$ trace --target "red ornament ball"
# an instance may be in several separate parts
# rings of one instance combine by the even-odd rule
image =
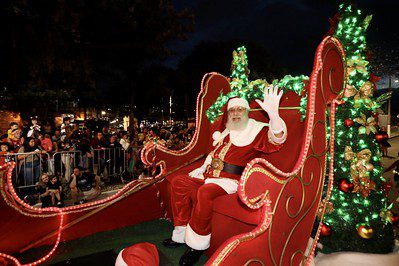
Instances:
[[[323,223],[322,222],[320,234],[323,236],[330,236],[332,232],[332,228],[329,226]]]
[[[389,138],[388,134],[384,133],[385,134],[376,134],[375,137],[376,141],[379,143],[385,140],[389,139]]]
[[[339,180],[338,186],[340,190],[346,193],[353,191],[354,187],[354,184],[352,183],[347,179],[344,178]]]
[[[352,127],[354,125],[354,121],[350,119],[346,119],[344,122],[345,126],[350,127]]]

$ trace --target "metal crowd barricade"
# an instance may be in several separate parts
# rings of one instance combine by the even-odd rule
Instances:
[[[106,182],[108,178],[110,182],[112,178],[114,179],[119,176],[120,176],[126,171],[128,162],[127,161],[127,152],[122,148],[101,148],[99,149],[95,149],[92,151],[92,155],[89,161],[89,169],[94,173],[102,177]]]
[[[46,172],[52,175],[56,175],[60,180],[65,179],[68,183],[73,172],[73,167],[78,166],[84,168],[102,177],[102,181],[118,181],[123,179],[116,180],[116,178],[121,176],[128,169],[127,152],[121,148],[103,148],[93,150],[89,153],[83,154],[82,151],[62,151],[53,153],[51,157],[48,153],[38,154],[40,153],[8,153],[0,156],[4,158],[4,161],[15,161],[17,165],[13,173],[13,184],[16,190],[20,191],[24,189],[33,189],[38,181],[42,173]]]
[[[58,151],[60,152],[56,152],[52,155],[51,162],[52,169],[50,169],[49,173],[57,176],[61,179],[65,179],[68,183],[73,172],[73,168],[76,166],[81,166],[81,163],[83,159],[82,152],[80,151]]]
[[[41,154],[38,152],[36,153],[9,153],[4,155],[0,155],[6,161],[13,161],[17,163],[15,170],[12,177],[14,186],[19,189],[27,188],[36,186],[34,185],[38,182],[42,172],[46,171],[49,167],[50,157],[48,153]]]

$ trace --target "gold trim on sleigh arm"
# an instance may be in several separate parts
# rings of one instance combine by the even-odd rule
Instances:
[[[251,161],[244,170],[240,180],[238,190],[238,194],[242,202],[250,208],[253,209],[259,209],[265,204],[268,197],[271,189],[273,191],[280,190],[286,182],[286,179],[281,179],[271,172],[260,166],[254,166],[263,160],[259,158]],[[248,193],[253,190],[254,186],[248,187],[251,182],[256,182],[256,191],[255,195]],[[254,180],[257,178],[261,178],[261,180]]]

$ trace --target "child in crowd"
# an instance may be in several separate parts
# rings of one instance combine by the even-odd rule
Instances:
[[[38,118],[37,116],[33,116],[32,118],[31,116],[31,120],[32,126],[31,124],[30,129],[27,134],[27,137],[33,137],[35,132],[40,132],[41,130],[41,128],[39,124],[38,123]]]
[[[19,125],[18,127],[18,123],[14,122],[11,122],[9,125],[10,127],[7,132],[7,134],[8,136],[6,137],[11,138],[12,136],[12,131],[16,129],[18,129]]]
[[[9,153],[9,147],[8,143],[4,142],[3,142],[1,143],[0,144],[0,165],[4,165],[3,164],[9,161],[9,159],[7,155],[5,155]]]
[[[22,130],[18,128],[12,130],[11,136],[8,140],[8,141],[11,146],[10,151],[11,149],[15,152],[19,152],[18,151],[23,144],[25,140],[23,136],[22,138]]]
[[[49,180],[49,176],[47,173],[43,173],[40,179],[36,184],[36,190],[38,194],[38,196],[42,204],[41,208],[42,207],[43,208],[51,206],[52,201],[52,197],[53,198],[49,189],[48,188]]]
[[[60,182],[56,176],[52,176],[50,179],[50,181],[47,185],[48,191],[50,191],[50,195],[52,196],[51,202],[52,200],[52,205],[55,205],[55,199],[57,199],[57,206],[61,206],[62,204],[61,199],[62,187]]]

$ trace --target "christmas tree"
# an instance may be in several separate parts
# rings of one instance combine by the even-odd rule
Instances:
[[[225,96],[222,92],[213,105],[206,110],[206,114],[210,122],[213,123],[217,118],[223,114],[222,107],[227,103],[230,98],[237,97],[244,98],[250,102],[251,100],[259,99],[263,100],[265,87],[271,85],[264,79],[259,79],[250,81],[249,77],[250,71],[248,67],[248,60],[245,47],[241,46],[237,50],[233,51],[233,57],[231,65],[231,73],[229,79],[231,90]],[[275,85],[282,89],[285,92],[291,90],[302,96],[299,111],[302,115],[303,121],[306,115],[307,96],[304,92],[304,88],[309,78],[303,75],[292,77],[291,75],[287,75],[280,80],[273,80],[271,84]]]
[[[376,140],[377,126],[375,118],[375,112],[379,105],[373,97],[373,93],[376,88],[374,76],[370,72],[370,66],[366,56],[366,31],[372,16],[362,16],[361,11],[349,5],[341,5],[339,13],[332,20],[332,29],[330,33],[340,41],[344,48],[346,56],[347,79],[342,104],[337,107],[336,116],[335,154],[334,159],[334,183],[330,199],[327,204],[322,226],[320,241],[324,246],[323,253],[343,251],[353,251],[369,253],[388,253],[392,251],[394,244],[394,239],[391,221],[392,216],[387,199],[386,181],[382,176],[383,168],[380,161],[381,156],[378,144]]]

